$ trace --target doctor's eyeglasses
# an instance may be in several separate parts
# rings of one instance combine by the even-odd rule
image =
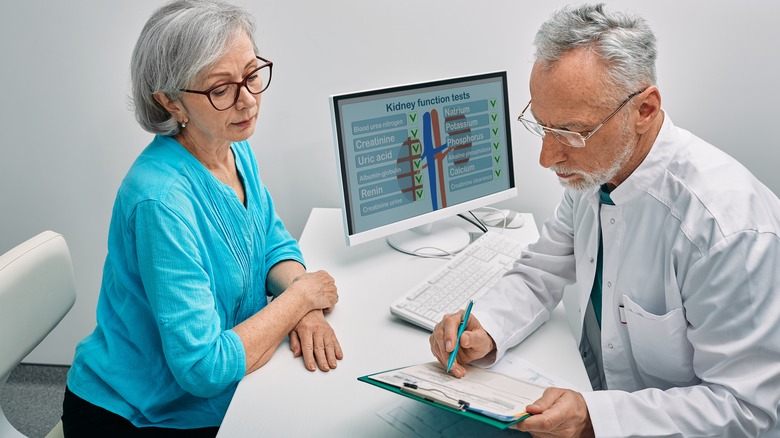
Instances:
[[[585,147],[585,142],[620,111],[632,98],[642,93],[644,89],[631,94],[602,122],[589,132],[581,133],[562,129],[550,128],[541,124],[534,120],[523,117],[531,104],[532,99],[523,110],[518,119],[528,131],[542,138],[549,132],[561,143],[567,146],[578,148]]]

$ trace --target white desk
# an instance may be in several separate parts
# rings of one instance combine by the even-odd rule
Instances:
[[[356,377],[380,371],[434,360],[429,348],[429,332],[392,316],[389,311],[390,303],[446,261],[414,257],[395,251],[382,239],[351,247],[346,247],[340,209],[316,209],[312,211],[299,242],[309,270],[325,269],[335,278],[341,299],[328,318],[338,337],[344,352],[344,358],[335,370],[326,373],[306,371],[301,358],[293,358],[287,342],[283,343],[265,366],[247,376],[240,382],[220,430],[219,437],[285,436],[306,437],[393,437],[402,435],[378,416],[377,412],[398,401],[397,395],[358,381]],[[580,387],[590,388],[589,382],[563,310],[559,305],[550,320],[516,348],[533,364]],[[528,242],[535,241],[539,235],[532,215],[525,215],[525,224],[522,228],[504,231]],[[465,227],[473,227],[464,221],[458,220]]]

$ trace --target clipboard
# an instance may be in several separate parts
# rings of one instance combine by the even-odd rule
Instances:
[[[358,380],[389,391],[487,424],[503,430],[529,417],[523,408],[539,398],[544,391],[544,387],[483,369],[467,365],[467,375],[460,380],[445,372],[438,361],[361,376]],[[498,404],[505,404],[505,409],[496,409],[496,404],[487,403],[485,399],[491,399]]]

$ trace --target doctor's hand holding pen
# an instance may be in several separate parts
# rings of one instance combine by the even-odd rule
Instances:
[[[476,317],[472,315],[468,316],[463,309],[455,313],[447,315],[436,325],[429,339],[432,353],[442,365],[449,367],[449,372],[456,377],[463,377],[467,371],[462,365],[467,364],[484,357],[496,349],[495,344],[492,338],[483,328]],[[466,320],[465,328],[459,336],[459,326]],[[450,362],[450,357],[459,345],[454,361]]]
[[[546,389],[542,397],[525,408],[532,416],[511,427],[529,433],[535,438],[549,438],[563,436],[593,437],[593,429],[588,410],[582,394],[568,389],[552,387]],[[495,351],[496,347],[494,340],[483,328],[477,318],[469,313],[470,308],[447,315],[436,325],[429,339],[432,353],[442,365],[448,367],[451,374],[459,378],[464,376],[466,371],[463,365],[482,358]],[[452,353],[457,349],[454,360],[450,359]],[[464,329],[460,331],[460,326],[465,322]]]

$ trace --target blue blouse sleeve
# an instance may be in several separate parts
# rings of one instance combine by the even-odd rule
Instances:
[[[154,201],[144,201],[137,206],[135,215],[136,227],[136,243],[139,273],[160,333],[162,352],[175,379],[185,390],[198,397],[210,397],[220,394],[239,381],[245,373],[246,368],[244,346],[234,330],[223,330],[205,263],[200,255],[208,253],[184,220],[161,203]]]
[[[295,260],[305,266],[302,254],[296,240],[292,237],[283,224],[274,207],[273,201],[267,189],[261,184],[265,216],[264,221],[267,226],[266,231],[266,251],[265,255],[266,263],[266,267],[270,270],[275,264],[285,260]]]

